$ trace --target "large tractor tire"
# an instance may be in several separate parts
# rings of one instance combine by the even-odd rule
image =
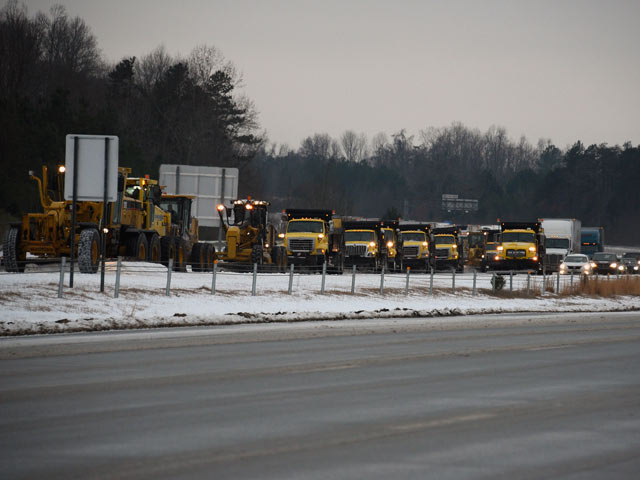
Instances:
[[[197,243],[193,246],[191,254],[190,263],[192,267],[192,272],[201,272],[206,271],[207,267],[206,258],[207,245],[203,243]]]
[[[176,238],[176,243],[175,241],[176,249],[176,254],[174,264],[174,271],[183,272],[187,272],[187,261],[186,246],[184,241],[180,238]]]
[[[133,259],[139,261],[146,261],[148,257],[149,249],[148,241],[144,233],[140,232],[139,234],[134,234],[130,236],[127,240],[127,255]]]
[[[161,251],[161,262],[164,266],[169,267],[169,261],[173,259],[174,266],[176,261],[176,245],[174,237],[169,236],[165,236],[160,239]]]
[[[96,273],[99,265],[100,238],[97,229],[90,228],[81,231],[78,244],[78,262],[80,273]]]
[[[3,245],[4,267],[7,272],[24,272],[26,259],[26,254],[22,250],[20,244],[20,228],[16,227],[12,227],[6,232]]]
[[[160,238],[158,234],[155,233],[151,235],[148,241],[148,252],[147,261],[154,263],[157,263],[161,261],[161,245]]]
[[[262,245],[254,245],[252,249],[251,258],[252,265],[253,264],[255,264],[262,265],[263,261],[263,250]]]
[[[208,243],[204,245],[206,246],[205,259],[206,271],[212,271],[213,269],[214,264],[216,260],[216,255],[215,246],[212,244]]]

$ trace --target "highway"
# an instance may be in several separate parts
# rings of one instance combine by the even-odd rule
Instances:
[[[258,325],[6,338],[0,340],[0,470],[3,478],[55,478],[376,479],[539,479],[634,479],[640,469],[640,313],[581,314],[509,315],[466,318],[351,321]]]

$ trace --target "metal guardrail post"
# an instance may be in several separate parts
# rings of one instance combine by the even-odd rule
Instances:
[[[381,296],[384,294],[384,279],[385,271],[384,264],[381,270],[380,283],[380,287],[379,292]]]
[[[513,272],[512,269],[509,273],[510,280],[509,278],[510,285],[509,283],[510,292],[514,291],[513,290]]]
[[[476,289],[477,281],[477,273],[474,269],[473,275],[473,279],[472,294],[474,297],[477,293],[477,287]]]
[[[545,295],[546,283],[546,269],[543,269],[542,284],[541,292],[541,296],[543,296]]]
[[[431,267],[430,278],[430,288],[429,286],[430,295],[433,295],[433,285],[434,271],[433,267]]]
[[[572,295],[573,293],[573,287],[574,277],[574,273],[575,272],[571,271],[570,284],[570,289]]]
[[[294,274],[294,265],[292,262],[290,269],[289,279],[288,290],[288,295],[291,295],[292,293],[293,282]]]
[[[452,294],[454,294],[455,296],[456,290],[455,280],[456,278],[456,272],[454,268],[452,276]]]
[[[256,294],[257,275],[258,265],[259,264],[255,263],[253,265],[253,271],[252,290],[252,296],[255,296]]]
[[[530,272],[527,272],[527,288],[526,286],[527,297],[530,296],[530,278],[531,280]]]
[[[492,292],[495,293],[496,291],[496,273],[493,273],[492,276],[491,284],[492,286]]]
[[[173,263],[174,263],[172,258],[169,259],[167,274],[167,279],[165,295],[170,296],[171,275],[173,267]]]
[[[410,267],[407,267],[406,272],[406,277],[405,292],[405,296],[408,296],[409,288],[410,269]]]
[[[120,282],[121,269],[122,261],[122,257],[118,255],[117,259],[117,263],[116,276],[114,294],[114,298],[119,298]]]
[[[62,298],[63,294],[63,290],[64,276],[66,264],[66,257],[62,256],[64,257],[61,257],[60,272],[60,277],[58,289],[58,298]]]
[[[324,261],[322,267],[322,272],[321,291],[321,295],[324,295],[325,293],[325,284],[327,267],[327,263],[328,262]]]
[[[557,272],[556,287],[556,292],[554,293],[559,294],[560,292],[560,272]]]
[[[351,290],[351,294],[354,294],[355,292],[356,273],[356,266],[354,263],[352,270],[352,277]]]
[[[214,260],[212,272],[212,278],[211,295],[215,295],[216,293],[216,286],[217,266],[217,260]]]

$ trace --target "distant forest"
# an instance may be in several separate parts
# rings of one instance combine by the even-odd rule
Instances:
[[[344,215],[482,224],[505,220],[533,220],[543,217],[579,218],[584,226],[605,226],[607,243],[636,245],[640,236],[640,146],[585,145],[579,141],[564,150],[545,139],[532,146],[523,136],[515,142],[502,127],[493,127],[484,132],[457,123],[439,128],[428,128],[412,136],[401,128],[390,137],[381,133],[369,140],[365,135],[346,130],[338,139],[323,133],[312,134],[297,148],[272,143],[261,130],[254,102],[238,93],[243,82],[240,72],[213,46],[198,46],[185,58],[173,58],[161,47],[139,57],[124,58],[114,66],[105,61],[90,27],[79,17],[70,17],[62,6],[32,15],[18,1],[10,0],[0,11],[0,160],[0,224],[19,218],[21,213],[40,210],[35,183],[28,179],[28,170],[39,172],[43,164],[53,168],[64,161],[65,135],[71,133],[118,135],[120,142],[120,165],[132,167],[134,175],[157,175],[160,163],[237,167],[241,170],[240,195],[270,200],[275,211],[289,207],[330,208]],[[442,194],[457,194],[461,198],[478,199],[478,212],[448,212],[441,209]]]

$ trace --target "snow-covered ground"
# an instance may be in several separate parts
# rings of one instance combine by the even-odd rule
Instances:
[[[383,294],[380,294],[381,275],[358,273],[355,279],[355,294],[351,293],[353,277],[350,272],[343,275],[327,275],[322,295],[322,276],[318,274],[294,274],[292,293],[288,294],[290,274],[258,274],[256,281],[256,296],[252,295],[252,275],[248,273],[217,272],[215,296],[211,291],[213,277],[211,273],[172,273],[170,295],[166,297],[167,269],[153,264],[125,263],[121,274],[119,298],[114,298],[116,276],[113,264],[109,264],[105,278],[105,291],[100,293],[100,275],[74,274],[74,288],[69,288],[69,273],[65,275],[62,298],[58,298],[59,272],[56,267],[29,267],[24,274],[0,274],[0,335],[197,325],[225,325],[239,323],[282,322],[371,318],[420,317],[444,317],[484,313],[529,312],[621,311],[640,310],[640,297],[599,298],[571,295],[540,294],[542,277],[529,277],[529,297],[526,290],[527,275],[514,275],[512,281],[513,294],[510,293],[510,278],[506,276],[506,284],[501,295],[492,295],[489,274],[478,274],[476,280],[477,294],[473,295],[473,274],[455,275],[455,294],[452,273],[436,273],[431,290],[429,274],[410,274],[409,293],[405,294],[406,274],[385,274]],[[561,290],[579,280],[561,277]],[[556,286],[556,276],[547,282]]]

